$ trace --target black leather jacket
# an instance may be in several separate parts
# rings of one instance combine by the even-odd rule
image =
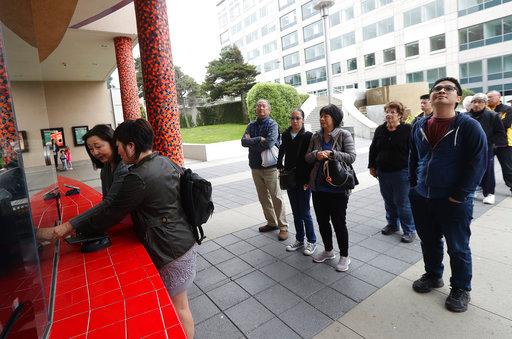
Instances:
[[[147,250],[157,268],[161,267],[186,253],[196,242],[181,205],[181,201],[179,189],[179,174],[168,159],[153,153],[130,168],[117,195],[114,199],[103,204],[104,207],[75,227],[79,232],[96,232],[101,231],[118,223],[130,211],[134,223],[136,234]]]

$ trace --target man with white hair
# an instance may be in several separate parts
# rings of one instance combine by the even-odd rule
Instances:
[[[496,145],[495,153],[501,166],[503,178],[505,183],[509,188],[512,195],[512,107],[504,104],[501,101],[501,93],[497,91],[491,91],[487,93],[488,101],[488,107],[498,113],[503,124],[507,137],[506,143],[502,145]]]
[[[487,165],[485,173],[480,184],[484,197],[483,204],[495,204],[495,184],[496,186],[494,171],[494,147],[497,145],[502,145],[507,142],[503,125],[497,113],[486,108],[488,100],[487,95],[483,93],[476,93],[471,100],[472,109],[469,113],[470,116],[479,122],[486,135],[488,147],[487,158]]]

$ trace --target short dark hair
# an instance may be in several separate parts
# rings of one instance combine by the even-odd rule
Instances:
[[[430,100],[430,94],[424,94],[420,96],[420,100]]]
[[[82,140],[86,143],[88,138],[95,136],[99,138],[104,141],[108,142],[112,150],[112,160],[115,166],[122,160],[119,156],[113,135],[114,135],[114,130],[110,126],[102,124],[96,125],[84,135],[82,136]],[[92,161],[95,168],[103,168],[104,164],[97,159],[92,155],[90,149],[86,144],[86,151]]]
[[[431,86],[430,92],[432,92],[434,87],[441,82],[446,81],[452,82],[455,86],[456,87],[458,96],[462,96],[462,88],[458,80],[452,77],[444,77],[435,81],[435,82],[432,87]]]
[[[292,110],[291,113],[295,112],[299,112],[304,120],[305,117],[305,114],[303,110],[300,108],[296,108]]]
[[[320,116],[324,114],[330,115],[333,120],[334,126],[335,128],[340,126],[342,124],[343,120],[343,112],[340,108],[333,104],[329,104],[329,105],[322,107],[319,112]]]
[[[153,130],[149,122],[143,119],[138,119],[136,120],[129,120],[125,121],[119,125],[116,129],[114,133],[114,139],[120,142],[125,145],[129,144],[130,142],[134,144],[135,148],[135,152],[134,157],[139,158],[140,154],[147,151],[151,150],[153,146],[153,141],[154,135]]]

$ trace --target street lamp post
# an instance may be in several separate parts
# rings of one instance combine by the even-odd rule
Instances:
[[[321,16],[323,20],[324,34],[324,38],[325,42],[324,43],[325,51],[326,69],[327,89],[328,103],[331,104],[331,84],[329,56],[329,50],[328,29],[327,20],[328,16],[328,12],[329,8],[333,6],[335,2],[334,0],[319,0],[313,8],[316,10],[320,11]]]

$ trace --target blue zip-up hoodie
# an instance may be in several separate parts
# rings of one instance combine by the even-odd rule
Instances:
[[[441,199],[446,199],[450,197],[458,201],[464,201],[471,196],[480,182],[486,170],[487,138],[479,123],[467,115],[456,112],[455,118],[444,137],[435,146],[431,146],[427,139],[425,132],[428,120],[433,117],[422,118],[414,125],[412,130],[409,162],[410,180],[411,185],[419,195],[426,198]]]
[[[249,147],[249,152],[248,156],[249,160],[249,165],[251,169],[264,169],[261,165],[262,161],[261,156],[261,152],[274,146],[279,147],[279,138],[278,125],[271,117],[265,117],[267,118],[257,120],[249,123],[243,136],[242,135],[241,143],[243,147]],[[249,134],[250,138],[246,139],[244,134]],[[263,142],[261,137],[266,138]],[[277,167],[275,166],[270,166],[268,168]]]

